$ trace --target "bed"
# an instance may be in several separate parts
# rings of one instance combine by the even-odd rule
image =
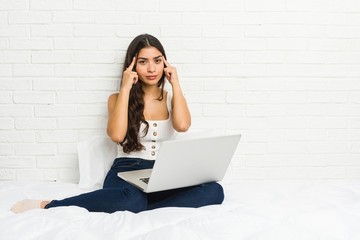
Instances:
[[[133,240],[144,239],[235,239],[239,240],[302,239],[324,239],[328,240],[337,239],[360,239],[360,182],[356,180],[352,181],[337,181],[289,181],[227,182],[223,184],[227,198],[222,205],[202,207],[197,209],[183,208],[166,208],[147,211],[136,214],[127,211],[110,214],[102,213],[92,213],[78,207],[62,207],[45,210],[33,210],[20,214],[14,214],[8,210],[14,202],[23,198],[60,198],[84,192],[77,184],[67,183],[33,182],[0,182],[0,239],[110,239],[129,239]]]
[[[37,209],[18,214],[14,214],[9,210],[16,201],[26,198],[35,199],[58,199],[79,194],[99,188],[106,172],[112,161],[105,160],[112,159],[116,153],[116,146],[106,138],[97,137],[78,144],[80,179],[79,183],[7,181],[0,182],[0,239],[32,240],[65,239],[127,239],[131,240],[150,239],[201,239],[272,240],[292,239],[307,240],[316,240],[320,239],[329,240],[360,240],[360,180],[307,181],[303,180],[263,181],[244,181],[227,176],[221,183],[225,191],[225,200],[223,204],[194,209],[186,208],[165,208],[146,211],[136,214],[127,211],[110,214],[104,213],[91,213],[85,209],[73,206],[53,208],[46,210]]]

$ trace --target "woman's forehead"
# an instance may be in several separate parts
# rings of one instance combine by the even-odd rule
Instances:
[[[145,58],[150,59],[155,58],[163,55],[162,54],[157,48],[150,46],[152,47],[147,47],[143,48],[139,51],[138,58]]]

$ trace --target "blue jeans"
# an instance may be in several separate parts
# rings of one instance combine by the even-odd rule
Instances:
[[[118,171],[119,172],[153,168],[154,161],[135,158],[116,158],[105,179],[104,184],[102,189],[72,197],[61,200],[53,200],[44,208],[49,208],[63,206],[77,206],[85,208],[91,212],[103,212],[112,213],[118,211],[130,211],[136,213],[143,211],[164,207],[198,207],[222,203],[224,199],[223,189],[220,184],[213,182],[190,187],[176,189],[151,193],[145,193],[117,176]]]

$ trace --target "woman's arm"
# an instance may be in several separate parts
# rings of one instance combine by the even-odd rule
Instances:
[[[173,97],[172,98],[172,123],[175,130],[179,132],[186,132],[189,128],[191,124],[191,117],[185,97],[184,97],[180,86],[178,77],[176,69],[169,64],[163,56],[163,59],[166,66],[164,70],[166,76],[172,86]]]
[[[125,90],[121,89],[119,93],[113,94],[109,97],[108,102],[108,115],[109,113],[107,128],[107,133],[110,138],[115,142],[119,143],[123,141],[125,137],[127,132],[128,118],[128,110],[129,92]]]
[[[129,67],[124,71],[120,91],[120,93],[113,94],[109,97],[108,102],[108,116],[107,133],[110,138],[115,142],[122,142],[125,138],[127,132],[128,124],[128,107],[130,91],[132,87],[138,80],[138,76],[136,72],[132,71],[133,67],[135,63],[135,57]]]
[[[172,103],[172,116],[173,126],[176,131],[181,132],[185,132],[190,128],[191,122],[191,117],[190,112],[188,108],[186,100],[182,93],[181,89],[179,84],[173,84],[172,87],[173,92]]]

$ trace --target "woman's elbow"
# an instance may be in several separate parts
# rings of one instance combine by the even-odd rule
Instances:
[[[107,133],[110,138],[113,142],[120,143],[124,141],[124,137],[121,137],[120,134],[115,134],[109,131],[107,131]]]
[[[189,129],[191,125],[191,123],[185,123],[181,124],[178,124],[178,126],[176,126],[175,130],[178,132],[187,132]]]

